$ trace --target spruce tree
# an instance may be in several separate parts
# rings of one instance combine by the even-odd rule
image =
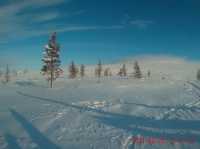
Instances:
[[[75,65],[73,61],[72,61],[69,67],[69,78],[73,79],[77,77],[78,70]]]
[[[1,69],[0,72],[0,77],[2,77],[3,73]]]
[[[111,78],[112,75],[112,71],[110,70],[109,75]]]
[[[83,78],[85,75],[85,66],[82,64],[80,68],[80,76]]]
[[[137,61],[135,61],[134,66],[134,77],[139,79],[143,76],[142,75],[139,65]]]
[[[102,64],[100,60],[99,61],[97,65],[97,67],[95,71],[96,75],[98,78],[98,82],[100,82],[100,80],[102,73]]]
[[[197,72],[197,80],[199,80],[200,82],[200,68]]]
[[[149,69],[147,73],[148,79],[151,75],[151,71]]]
[[[10,80],[10,70],[8,64],[6,67],[5,77],[5,81],[7,84]]]
[[[127,65],[123,64],[122,69],[121,67],[118,73],[119,76],[124,77],[122,76],[127,76],[127,71],[126,66]]]
[[[106,68],[104,71],[104,76],[107,77],[108,77],[110,72],[110,68]]]
[[[59,57],[60,48],[57,42],[56,41],[56,33],[54,32],[50,37],[50,39],[48,43],[45,47],[44,53],[43,51],[44,56],[42,60],[44,64],[41,70],[41,72],[46,78],[49,83],[50,81],[50,86],[52,89],[53,85],[53,81],[55,81],[63,72],[64,71],[60,68],[59,67],[61,62]]]
[[[18,74],[16,70],[12,70],[12,73],[14,77],[17,77]]]
[[[123,71],[121,67],[119,71],[117,74],[118,75],[121,77],[123,76]]]
[[[122,74],[123,76],[127,76],[127,71],[126,66],[127,65],[123,64],[122,69]]]

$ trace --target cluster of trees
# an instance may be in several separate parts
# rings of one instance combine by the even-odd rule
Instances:
[[[41,72],[46,78],[49,83],[51,88],[53,87],[53,81],[57,79],[63,72],[64,71],[60,68],[60,64],[61,62],[59,57],[60,51],[60,47],[56,40],[56,33],[53,33],[50,37],[48,44],[45,47],[43,54],[44,55],[42,60],[43,62],[43,66],[41,70]],[[79,70],[78,66],[77,68],[74,62],[72,61],[69,67],[69,78],[76,78],[79,73],[81,77],[84,77],[85,75],[85,67],[82,63]],[[112,76],[112,73],[110,68],[107,68],[103,70],[101,61],[99,59],[99,61],[95,70],[95,75],[98,79],[99,82],[101,77],[102,76]],[[142,74],[138,63],[137,60],[134,65],[134,71],[135,69],[134,76],[136,78],[142,78]],[[120,76],[127,76],[127,72],[126,65],[124,64],[117,74]]]
[[[57,79],[63,72],[63,71],[60,67],[60,62],[61,64],[59,53],[60,55],[60,47],[56,40],[56,33],[53,33],[50,37],[48,44],[45,46],[44,53],[43,51],[44,56],[42,60],[44,64],[41,70],[41,72],[46,78],[49,83],[51,88],[53,87],[53,81]],[[82,64],[79,69],[72,60],[72,62],[69,67],[69,78],[75,78],[80,74],[81,78],[85,76],[85,66]],[[103,70],[101,61],[99,59],[99,61],[96,68],[95,69],[95,75],[98,79],[98,83],[99,82],[101,77],[104,76],[112,76],[112,72],[110,68],[106,68]],[[138,79],[142,78],[142,73],[139,65],[137,61],[135,61],[134,66],[134,72],[133,74],[134,78],[138,78]],[[118,76],[125,77],[127,76],[127,69],[125,64],[123,64],[122,69],[121,67],[119,71],[117,74]],[[200,70],[198,70],[197,75],[197,79],[200,80]],[[9,77],[8,72],[6,76],[6,80],[7,82],[9,81]],[[151,73],[152,72],[148,71],[147,76],[150,77]],[[9,72],[9,70],[6,71]]]
[[[80,70],[75,64],[74,61],[72,61],[69,67],[69,78],[73,78],[72,79],[77,77],[78,76],[84,77],[85,75],[85,66],[83,64],[80,66]],[[105,68],[104,70],[101,62],[99,59],[99,61],[96,68],[95,69],[94,73],[95,77],[97,77],[99,79],[104,76],[106,77],[110,76],[114,75],[113,74],[110,68]],[[142,78],[142,73],[140,69],[140,67],[137,61],[135,61],[133,69],[134,69],[134,73],[133,74],[134,78],[138,78],[138,79]],[[128,76],[127,71],[126,65],[124,63],[122,67],[123,68],[120,68],[118,73],[116,75],[123,77],[124,77]],[[150,71],[148,71],[147,76],[150,77]]]
[[[6,65],[5,70],[5,71],[0,70],[0,78],[4,78],[2,80],[2,82],[6,84],[6,83],[10,82],[13,77],[16,77],[21,74],[23,75],[28,73],[28,71],[29,70],[25,69],[21,71],[17,71],[13,69],[12,71],[9,67],[9,65]]]
[[[85,76],[85,66],[83,64],[79,67],[81,68],[79,70],[78,68],[73,61],[72,61],[69,67],[69,78],[71,78],[72,79],[77,77],[80,72],[80,76],[83,77]]]
[[[138,78],[138,79],[142,78],[142,73],[139,65],[137,61],[134,62],[134,68],[133,66],[134,71],[133,74],[134,78]],[[121,67],[117,75],[121,76],[122,77],[126,77],[127,75],[127,69],[125,64],[123,64],[122,69]]]

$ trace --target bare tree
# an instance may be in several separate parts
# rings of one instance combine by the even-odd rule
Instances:
[[[134,66],[134,77],[139,79],[140,77],[141,79],[142,75],[139,65],[137,61],[135,61]]]
[[[44,56],[42,60],[44,64],[41,70],[42,74],[45,76],[46,76],[48,82],[50,82],[50,86],[52,89],[53,85],[53,81],[57,79],[63,72],[64,71],[60,68],[59,67],[61,62],[59,56],[60,47],[56,41],[56,33],[53,33],[50,38],[49,42],[45,47]]]
[[[83,78],[85,75],[85,66],[82,64],[80,68],[80,76]]]
[[[72,61],[69,67],[69,78],[73,79],[77,77],[78,70],[77,67],[76,67],[74,62]]]

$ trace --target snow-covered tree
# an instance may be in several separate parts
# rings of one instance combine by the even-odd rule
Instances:
[[[69,78],[71,78],[72,79],[77,77],[78,71],[78,70],[74,62],[72,61],[69,67]]]
[[[102,64],[100,60],[99,61],[97,65],[97,69],[96,67],[95,72],[96,77],[98,77],[98,82],[100,82],[100,80],[102,73]]]
[[[6,66],[5,79],[5,83],[8,83],[10,80],[10,70],[8,65]]]
[[[57,42],[56,39],[56,33],[53,33],[50,38],[50,39],[48,43],[45,47],[44,53],[43,51],[44,56],[42,60],[44,64],[41,70],[41,72],[46,78],[49,83],[50,81],[50,86],[52,89],[53,85],[53,81],[55,81],[63,72],[64,71],[60,68],[59,67],[61,63],[59,56],[60,54],[60,47]]]
[[[134,66],[134,77],[137,78],[141,78],[142,76],[142,75],[139,65],[137,61],[135,61]]]
[[[197,72],[197,80],[199,80],[200,82],[200,68]]]
[[[85,76],[85,66],[82,64],[80,67],[80,76],[83,77]]]

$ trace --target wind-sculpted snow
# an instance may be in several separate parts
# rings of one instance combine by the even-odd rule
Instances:
[[[141,117],[121,114],[117,113],[107,112],[103,110],[96,109],[91,107],[91,103],[85,102],[81,102],[81,106],[73,104],[69,104],[64,102],[57,101],[49,98],[44,98],[30,95],[19,92],[18,93],[20,94],[27,97],[39,100],[42,100],[62,105],[62,106],[71,107],[75,109],[81,110],[81,112],[87,112],[87,111],[96,113],[99,115],[97,116],[91,116],[99,122],[104,124],[109,125],[115,128],[123,129],[128,133],[132,133],[130,134],[135,135],[139,134],[146,137],[165,138],[163,139],[170,140],[180,139],[187,140],[194,140],[198,143],[200,140],[200,133],[199,135],[194,133],[189,133],[188,130],[193,131],[199,131],[199,129],[200,121],[196,120],[182,120],[176,119],[168,120],[162,119],[164,120],[156,120],[155,118]],[[193,108],[189,108],[186,106],[162,106],[149,106],[142,104],[134,104],[137,106],[145,106],[149,108],[169,109],[171,108],[187,110],[191,110]],[[195,110],[199,110],[198,106],[197,108],[196,106]],[[123,103],[127,104],[126,102]]]
[[[195,75],[188,72],[181,76],[183,65],[192,66],[194,64],[179,60],[172,60],[171,62],[164,60],[160,63],[168,65],[173,69],[169,73],[162,68],[157,68],[162,67],[153,60],[148,63],[142,60],[141,71],[147,70],[149,64],[156,64],[151,78],[145,77],[139,80],[129,77],[102,77],[99,84],[96,78],[92,77],[93,67],[86,68],[89,72],[85,78],[70,79],[63,77],[55,81],[53,89],[48,88],[46,82],[40,77],[34,74],[30,73],[25,76],[12,81],[6,85],[1,83],[0,84],[0,149],[33,149],[37,148],[48,149],[52,148],[73,149],[123,149],[134,148],[153,149],[157,148],[162,149],[200,149],[200,83],[191,78]],[[150,144],[146,143],[138,144],[132,141],[133,136],[140,136],[146,138],[154,138],[167,140],[164,144]],[[114,64],[105,66],[113,67],[114,71],[118,70],[120,64]],[[193,141],[193,143],[179,143],[173,141],[178,140]],[[132,63],[127,62],[128,67],[131,71]],[[188,69],[193,72],[196,65]],[[165,79],[161,79],[164,75]]]

